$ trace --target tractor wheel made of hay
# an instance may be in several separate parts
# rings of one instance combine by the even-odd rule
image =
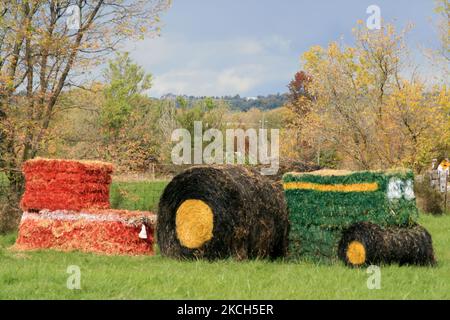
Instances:
[[[352,225],[343,232],[338,248],[338,255],[340,259],[350,266],[363,266],[378,260],[378,256],[380,253],[378,244],[383,241],[382,230],[378,225],[366,222],[360,222]]]
[[[361,222],[352,225],[343,232],[341,240],[338,247],[338,255],[340,259],[350,266],[358,267],[373,264],[391,264],[395,263],[401,265],[434,265],[435,261],[431,236],[426,229],[417,224],[409,227],[389,227],[383,228],[375,224],[366,222]]]
[[[261,175],[257,171],[239,166],[200,166],[189,169],[178,175],[167,185],[159,202],[157,229],[157,241],[162,255],[175,258],[204,258],[210,260],[231,257],[239,259],[258,258],[275,258],[284,256],[287,252],[289,224],[287,210],[281,185],[273,182]]]
[[[436,261],[435,259],[431,235],[426,229],[416,223],[415,225],[406,228],[398,227],[391,227],[386,229],[384,236],[384,252],[382,256],[384,258],[383,262],[390,263],[397,263],[400,265],[411,265],[430,266],[435,265]]]

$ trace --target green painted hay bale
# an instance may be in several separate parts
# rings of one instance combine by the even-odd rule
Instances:
[[[308,173],[289,173],[284,175],[283,184],[289,211],[291,225],[290,238],[290,257],[297,258],[304,255],[318,258],[335,259],[337,255],[337,246],[343,230],[355,223],[366,221],[382,226],[401,226],[406,227],[414,224],[418,215],[413,189],[414,176],[410,170],[384,171],[364,171],[358,172],[327,170],[321,170]]]
[[[294,258],[302,257],[313,258],[315,260],[326,261],[336,256],[337,250],[336,252],[335,244],[339,242],[341,233],[339,229],[312,225],[307,226],[301,225],[296,226],[292,226],[290,231],[289,244],[289,257]]]

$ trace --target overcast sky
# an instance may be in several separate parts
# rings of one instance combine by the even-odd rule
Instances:
[[[409,35],[408,41],[419,61],[421,47],[438,47],[438,36],[434,25],[436,16],[433,12],[434,0],[343,0],[339,1],[327,0],[174,0],[171,8],[162,17],[164,24],[161,37],[127,45],[125,50],[130,51],[135,60],[154,76],[153,87],[148,94],[158,97],[167,93],[216,96],[227,95],[255,96],[287,91],[286,85],[300,66],[300,55],[314,45],[326,46],[330,41],[342,39],[346,43],[352,44],[351,30],[359,19],[366,21],[369,15],[365,12],[368,6],[374,4],[380,6],[382,18],[400,28],[404,27],[411,21],[415,26]]]

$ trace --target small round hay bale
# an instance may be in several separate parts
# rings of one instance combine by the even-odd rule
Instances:
[[[157,228],[157,238],[160,249],[162,255],[177,258],[194,258],[217,259],[229,257],[240,259],[263,258],[275,258],[284,256],[287,251],[289,223],[287,210],[281,185],[271,181],[254,170],[239,166],[226,166],[200,166],[189,169],[178,175],[167,185],[160,200],[159,205]]]
[[[380,260],[380,250],[383,239],[383,229],[378,225],[366,222],[359,223],[355,223],[343,232],[338,248],[338,257],[348,265],[357,266],[361,266],[375,262]]]
[[[403,228],[399,227],[389,228],[384,238],[385,250],[387,258],[386,261],[389,263],[398,263],[401,265],[432,265],[436,264],[432,242],[432,238],[429,232],[420,225],[417,224],[409,228]]]
[[[426,229],[417,224],[411,227],[392,227],[382,228],[381,226],[367,222],[361,222],[352,225],[343,232],[338,249],[338,257],[348,265],[358,267],[373,264],[388,264],[397,263],[400,265],[433,265],[435,262],[431,236]]]

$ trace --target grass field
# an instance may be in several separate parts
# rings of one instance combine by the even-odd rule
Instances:
[[[239,262],[230,260],[214,262],[196,261],[174,261],[157,255],[152,257],[111,257],[80,253],[63,253],[52,251],[26,252],[14,252],[8,248],[15,242],[15,234],[0,236],[0,299],[209,299],[389,299],[450,299],[450,216],[436,218],[424,215],[420,220],[432,233],[439,264],[433,268],[386,266],[381,268],[381,290],[369,290],[366,283],[370,275],[366,273],[366,269],[350,269],[338,263],[334,265],[317,265],[307,262],[297,263],[257,261]],[[65,284],[69,276],[66,269],[71,265],[79,266],[81,271],[81,290],[68,290]]]
[[[122,182],[116,181],[111,185],[110,196],[110,200],[112,208],[119,208],[133,210],[151,211],[156,209],[160,196],[168,182],[166,181],[152,181],[151,183],[141,182]]]
[[[15,233],[0,237],[0,299],[341,299],[450,299],[450,216],[436,217],[422,214],[420,222],[432,233],[438,264],[435,268],[386,266],[381,267],[381,290],[368,290],[367,285],[368,275],[365,269],[350,269],[339,263],[332,265],[318,265],[308,262],[295,263],[280,261],[273,262],[263,261],[238,262],[231,260],[214,262],[196,261],[174,261],[157,255],[152,257],[112,257],[81,253],[64,253],[52,251],[16,252],[10,249],[15,240]],[[153,198],[164,188],[165,182],[158,182],[153,184],[132,182],[128,183],[123,182],[114,184],[110,198],[115,206],[131,209],[152,209],[156,203]],[[70,290],[65,286],[68,278],[67,268],[72,265],[80,266],[81,274],[81,290]],[[155,195],[147,196],[151,190]]]

